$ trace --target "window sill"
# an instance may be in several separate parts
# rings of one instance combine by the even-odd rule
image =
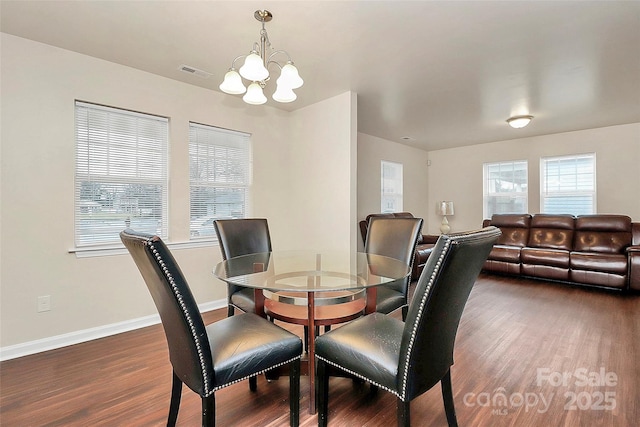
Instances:
[[[120,244],[121,245],[104,245],[69,249],[68,253],[72,253],[76,255],[76,258],[85,258],[109,256],[127,254],[128,252],[124,246]],[[198,240],[178,242],[165,242],[168,248],[172,250],[189,249],[196,248],[217,246],[218,244],[217,240],[206,240]]]

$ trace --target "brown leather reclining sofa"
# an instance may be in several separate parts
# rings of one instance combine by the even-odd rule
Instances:
[[[581,216],[540,214],[496,214],[489,220],[484,220],[483,225],[492,225],[501,229],[502,233],[484,265],[484,271],[524,276],[627,291],[640,291],[640,223],[632,222],[630,217],[623,215],[585,215]]]
[[[439,236],[435,235],[426,235],[420,234],[418,240],[412,265],[411,281],[419,280],[418,279],[435,244]],[[401,212],[397,213],[386,213],[370,214],[363,220],[359,222],[359,225],[363,242],[366,241],[369,219],[372,217],[393,218],[413,218],[414,216],[408,212]]]

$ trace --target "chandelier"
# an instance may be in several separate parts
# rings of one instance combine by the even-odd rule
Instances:
[[[280,75],[276,81],[276,89],[272,96],[275,101],[285,103],[294,101],[297,97],[293,90],[301,87],[304,83],[287,52],[283,50],[274,51],[267,56],[266,48],[269,47],[273,50],[264,24],[272,20],[272,13],[266,10],[257,10],[254,14],[255,18],[263,24],[260,33],[260,43],[255,42],[249,54],[236,57],[219,88],[224,92],[230,94],[244,94],[243,99],[247,104],[259,105],[267,102],[263,90],[270,79],[268,68],[275,64],[280,70]],[[283,65],[274,59],[278,55],[286,55],[287,61]],[[244,64],[237,71],[235,67],[237,60],[245,58]],[[246,88],[243,82],[243,78],[250,82]]]

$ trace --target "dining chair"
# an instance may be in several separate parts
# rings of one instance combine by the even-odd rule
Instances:
[[[271,252],[272,248],[267,219],[259,218],[246,218],[244,219],[223,219],[216,220],[213,222],[224,261],[234,257],[256,253]],[[236,285],[227,282],[228,310],[228,316],[233,316],[236,308],[244,312],[255,312],[255,289]],[[304,341],[305,351],[307,350],[308,336],[308,327],[304,326]],[[325,326],[325,331],[331,327]],[[318,327],[315,334],[319,332]]]
[[[422,218],[384,218],[370,217],[364,251],[368,253],[385,256],[403,261],[411,269],[417,242],[420,235],[423,222]],[[408,291],[411,280],[410,276],[377,287],[376,312],[387,314],[402,307],[402,319],[406,318],[408,303]]]
[[[474,232],[440,236],[418,281],[405,322],[391,316],[378,313],[367,315],[321,336],[316,339],[316,358],[318,365],[318,426],[327,426],[329,387],[329,366],[371,383],[375,389],[381,388],[397,396],[397,426],[410,426],[410,401],[424,393],[440,381],[448,426],[457,426],[451,380],[451,371],[455,338],[462,312],[472,288],[486,258],[501,232],[496,227],[488,227]]]
[[[272,248],[267,219],[259,218],[247,218],[245,219],[219,219],[214,221],[214,228],[218,238],[223,260],[227,260],[234,257],[256,253],[271,252]],[[255,312],[255,306],[254,289],[227,283],[228,316],[233,316],[236,308],[244,312]]]
[[[170,361],[173,369],[173,381],[167,426],[175,426],[180,404],[183,383],[202,398],[202,426],[215,426],[215,392],[225,387],[283,365],[290,364],[290,425],[297,426],[299,422],[300,359],[302,350],[302,343],[299,337],[253,313],[245,313],[230,317],[205,326],[195,300],[179,266],[165,244],[159,237],[128,229],[120,232],[120,238],[131,255],[143,278],[158,310],[168,344]]]

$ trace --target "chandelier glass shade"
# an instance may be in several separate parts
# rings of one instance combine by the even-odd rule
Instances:
[[[243,94],[247,90],[242,81],[240,74],[236,71],[232,69],[226,73],[223,83],[219,86],[222,91],[229,94]]]
[[[274,51],[267,57],[266,48],[271,46],[265,26],[272,18],[272,14],[266,10],[259,10],[254,13],[254,17],[263,24],[260,33],[260,43],[256,42],[248,55],[242,55],[235,58],[230,68],[219,87],[223,92],[235,95],[244,94],[243,99],[246,103],[257,105],[266,103],[267,99],[263,91],[271,77],[268,67],[273,66],[280,69],[280,75],[276,81],[276,89],[271,97],[276,101],[283,103],[295,101],[297,97],[293,90],[301,87],[304,83],[288,53],[282,50]],[[278,55],[286,55],[287,61],[282,64],[273,58]],[[237,71],[236,62],[244,58],[244,63]],[[248,87],[244,85],[243,78],[249,82]]]
[[[257,82],[254,82],[249,85],[243,98],[246,103],[254,105],[258,105],[266,103],[267,99],[264,94],[261,87]]]
[[[286,103],[291,102],[297,99],[297,95],[294,93],[292,88],[288,87],[278,84],[275,92],[273,93],[272,97],[276,102]]]
[[[243,66],[239,70],[240,75],[246,79],[252,81],[261,81],[269,77],[269,73],[266,67],[264,66],[263,61],[256,51],[252,51],[246,58]]]

